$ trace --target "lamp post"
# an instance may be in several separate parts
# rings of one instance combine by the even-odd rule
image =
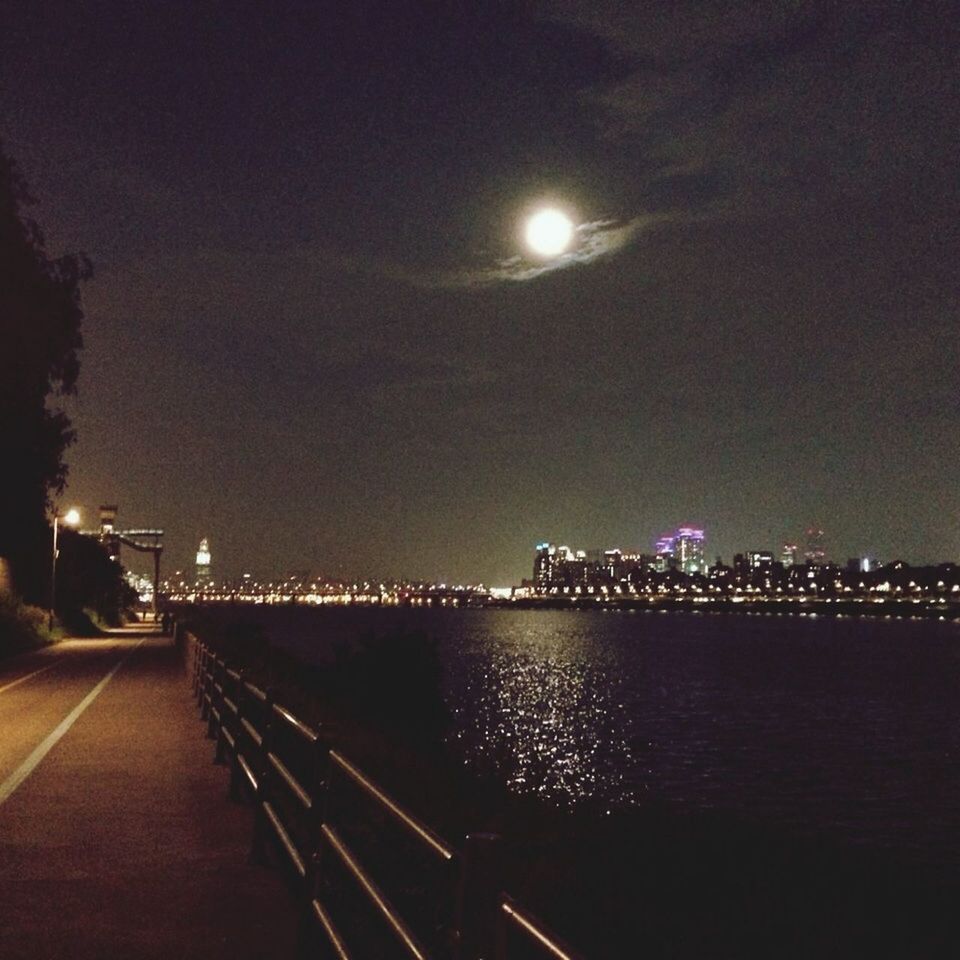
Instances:
[[[53,630],[56,584],[56,569],[58,554],[58,533],[60,521],[71,527],[75,527],[80,521],[79,511],[75,509],[70,509],[62,517],[55,512],[53,523],[53,541],[52,558],[50,604],[48,626],[49,631]]]

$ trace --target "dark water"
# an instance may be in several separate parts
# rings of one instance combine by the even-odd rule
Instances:
[[[454,735],[468,764],[497,774],[518,791],[532,791],[565,806],[591,800],[611,809],[658,797],[677,805],[738,810],[756,818],[869,846],[889,847],[918,860],[960,862],[960,719],[960,625],[925,621],[574,611],[274,609],[257,610],[275,641],[310,659],[323,659],[333,639],[404,628],[423,630],[438,641],[446,671],[446,693],[456,718]]]

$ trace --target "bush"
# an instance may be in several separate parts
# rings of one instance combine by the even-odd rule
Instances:
[[[0,658],[8,656],[52,642],[53,638],[47,629],[48,613],[43,609],[25,604],[10,594],[1,594],[0,599]]]

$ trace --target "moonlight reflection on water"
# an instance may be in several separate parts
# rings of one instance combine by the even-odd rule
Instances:
[[[614,662],[593,644],[575,619],[562,614],[546,613],[547,621],[527,621],[517,631],[485,633],[472,637],[461,649],[463,667],[449,670],[459,730],[467,763],[481,770],[492,771],[517,792],[534,792],[563,806],[595,798],[614,805],[629,800],[624,773],[634,765],[623,724],[617,719],[623,705],[618,700],[619,679]]]
[[[630,807],[656,798],[672,805],[735,810],[747,816],[872,846],[894,847],[919,859],[956,862],[960,855],[956,824],[960,811],[960,713],[960,624],[923,621],[756,615],[709,615],[580,611],[468,610],[367,610],[266,613],[286,619],[287,644],[308,658],[321,657],[325,642],[373,633],[418,630],[436,639],[444,670],[444,693],[454,713],[453,737],[464,763],[522,793],[532,793],[565,807],[590,802],[602,809]]]
[[[490,665],[467,682],[467,695],[472,704],[473,722],[484,731],[484,738],[473,743],[474,759],[482,766],[492,763],[510,787],[526,792],[533,791],[564,804],[601,795],[612,799],[622,794],[623,778],[622,769],[630,762],[628,745],[613,726],[608,677],[584,660],[555,655],[540,659],[500,652]],[[597,756],[601,752],[611,759],[611,754],[619,754],[619,762],[598,763]]]

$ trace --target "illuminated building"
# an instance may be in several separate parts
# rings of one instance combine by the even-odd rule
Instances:
[[[683,572],[689,574],[706,572],[706,564],[704,558],[704,530],[690,527],[679,527],[673,538],[673,550],[677,565]]]
[[[655,542],[655,550],[656,558],[655,567],[658,572],[663,572],[674,567],[676,563],[676,557],[674,547],[674,537],[668,534],[661,537]]]
[[[568,572],[566,567],[568,563],[574,560],[574,553],[566,546],[557,547],[551,543],[545,542],[537,545],[534,563],[533,579],[536,589],[541,592],[547,592],[551,587],[555,587],[566,581]]]
[[[204,537],[200,543],[196,556],[196,577],[197,581],[205,581],[210,579],[211,569],[211,557],[208,540]]]
[[[602,568],[607,576],[614,581],[622,580],[625,575],[626,568],[622,551],[618,549],[609,549],[602,552]]]
[[[797,545],[787,543],[783,545],[781,552],[781,562],[785,568],[789,568],[795,565],[799,562],[799,550]]]
[[[773,553],[766,551],[748,551],[747,556],[748,568],[753,572],[760,572],[768,575],[772,570],[774,560]]]
[[[807,564],[813,566],[821,566],[826,563],[825,540],[824,531],[816,526],[811,526],[806,532],[806,544],[805,559]]]

